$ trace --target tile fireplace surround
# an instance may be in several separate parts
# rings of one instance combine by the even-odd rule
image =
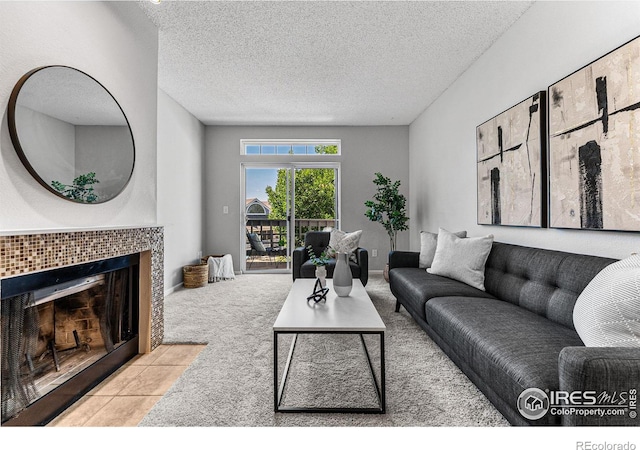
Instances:
[[[141,324],[141,353],[149,352],[161,344],[164,332],[163,309],[164,293],[163,282],[164,247],[162,227],[133,227],[129,228],[34,232],[0,234],[0,279],[69,266],[130,254],[141,254],[140,310]],[[146,329],[146,337],[142,334]]]

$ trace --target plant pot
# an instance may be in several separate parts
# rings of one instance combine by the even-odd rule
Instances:
[[[389,264],[387,263],[384,268],[383,272],[383,276],[386,282],[389,282]]]
[[[327,276],[326,266],[322,265],[323,266],[316,266],[315,275],[318,280],[320,280],[321,286],[322,288],[326,287],[326,274]]]

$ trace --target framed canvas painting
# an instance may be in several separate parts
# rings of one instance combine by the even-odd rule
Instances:
[[[600,230],[640,231],[640,36],[554,84],[548,88],[549,104],[549,160],[550,226],[556,228]]]
[[[545,174],[546,120],[546,94],[543,90],[478,126],[476,132],[477,156],[477,224],[540,227],[546,226],[546,187]]]

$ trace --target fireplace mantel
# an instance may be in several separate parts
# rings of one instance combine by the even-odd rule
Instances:
[[[110,226],[106,227],[80,227],[48,228],[21,229],[17,230],[0,230],[0,237],[5,236],[36,235],[63,233],[88,232],[95,231],[133,230],[136,229],[156,228],[155,226],[151,226],[147,224],[141,224],[137,225]]]
[[[148,315],[149,323],[146,336],[141,336],[141,353],[149,352],[161,344],[164,331],[163,308],[164,297],[163,278],[164,252],[163,227],[127,227],[55,230],[30,230],[10,232],[0,232],[0,279],[69,266],[130,254],[141,254],[141,264],[141,277],[140,290],[141,304],[140,314]]]

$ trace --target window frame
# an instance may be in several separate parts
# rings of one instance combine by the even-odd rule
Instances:
[[[240,154],[243,156],[270,157],[281,157],[285,156],[294,157],[300,157],[304,158],[312,156],[319,157],[334,156],[341,156],[341,139],[256,139],[240,139]],[[291,153],[281,154],[277,153],[277,146],[288,146],[292,147],[296,145],[304,146],[331,145],[337,146],[337,154],[297,153],[289,154]],[[247,146],[275,146],[275,153],[263,153],[253,154],[247,153]]]

